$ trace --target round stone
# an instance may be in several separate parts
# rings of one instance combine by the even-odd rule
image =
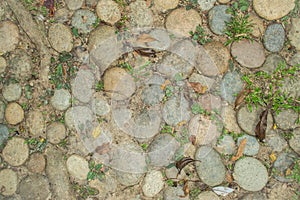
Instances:
[[[166,12],[168,10],[176,8],[179,2],[179,0],[167,0],[169,1],[161,0],[154,0],[154,4],[155,8],[161,12]]]
[[[81,32],[85,34],[89,33],[94,27],[95,26],[93,26],[96,21],[97,17],[96,16],[92,11],[85,9],[81,9],[76,11],[75,12],[72,18],[72,26],[76,28]]]
[[[1,55],[0,58],[0,74],[5,72],[7,65],[7,61],[6,63],[5,57],[4,59]]]
[[[94,82],[94,74],[89,70],[80,70],[79,72],[78,70],[76,77],[71,85],[72,85],[71,90],[72,88],[72,94],[75,98],[84,103],[88,103],[91,100],[92,96],[93,88],[95,83]]]
[[[237,123],[236,116],[236,112],[233,108],[232,106],[226,106],[222,108],[222,114],[221,114],[223,121],[224,127],[230,132],[240,133],[241,131],[241,130]]]
[[[8,138],[9,134],[9,131],[6,125],[0,124],[0,148],[1,150],[4,144]],[[1,164],[1,160],[0,162]]]
[[[198,0],[198,3],[201,9],[201,10],[206,11],[212,9],[210,8],[214,8],[213,7],[216,2],[216,0]]]
[[[197,173],[201,180],[206,184],[210,186],[215,186],[220,184],[224,181],[225,177],[225,168],[224,164],[223,164],[220,156],[212,147],[208,146],[202,146],[197,149],[197,150],[195,154],[195,159],[200,161],[202,162],[196,162],[196,167]]]
[[[264,34],[264,39],[263,37],[264,43],[264,45],[267,50],[273,52],[279,52],[283,47],[285,39],[285,31],[282,25],[280,24],[272,24],[268,26]]]
[[[80,156],[76,155],[73,155],[68,158],[66,163],[67,165],[68,173],[69,171],[70,175],[79,180],[85,180],[87,179],[87,175],[89,171],[89,168],[88,163],[85,159]]]
[[[260,69],[260,70],[270,73],[274,72],[276,68],[277,68],[279,64],[284,63],[285,63],[284,57],[283,59],[280,55],[273,53],[271,54],[269,54],[266,59],[264,64],[263,65]]]
[[[1,54],[3,54],[7,52],[9,52],[15,49],[19,41],[19,30],[17,25],[10,21],[2,21],[0,24],[0,31],[1,35],[0,40],[0,48]]]
[[[268,20],[272,20],[279,19],[288,14],[295,6],[295,1],[293,0],[253,0],[253,5],[254,9],[259,16],[263,18]]]
[[[220,199],[214,192],[210,191],[205,191],[207,192],[201,192],[197,198],[199,200],[220,200]]]
[[[111,0],[102,0],[100,1],[99,1],[96,8],[96,12],[99,18],[105,22],[112,25],[116,23],[116,22],[120,20],[121,16],[121,15],[118,4],[115,2]]]
[[[223,35],[226,28],[226,22],[229,22],[231,19],[231,15],[226,12],[226,11],[229,7],[225,5],[219,5],[214,7],[209,11],[208,18],[209,22],[209,26],[212,31],[213,32],[218,35]]]
[[[104,82],[104,90],[107,91],[110,97],[117,100],[123,100],[128,98],[132,96],[132,95],[135,91],[136,88],[135,83],[133,77],[129,75],[125,69],[115,67],[110,69],[109,69],[105,72],[103,80]]]
[[[57,10],[56,10],[54,14],[54,18],[56,22],[61,23],[65,23],[69,21],[69,16],[71,12],[66,8],[62,8]]]
[[[100,25],[97,29],[93,30],[90,34],[88,42],[88,50],[91,51],[99,46],[100,44],[105,42],[106,40],[114,35],[116,30],[113,27],[105,25]]]
[[[265,27],[262,19],[255,14],[254,13],[250,13],[248,20],[252,25],[253,23],[253,27],[252,30],[253,28],[252,34],[254,37],[258,37],[258,38],[262,36],[262,35],[265,31]]]
[[[164,178],[161,172],[153,170],[147,173],[144,179],[144,184],[143,182],[142,190],[145,196],[148,197],[153,197],[157,195],[164,187]]]
[[[76,129],[80,128],[80,123],[82,123],[84,124],[88,122],[92,122],[93,120],[93,114],[91,110],[87,107],[83,106],[76,106],[68,109],[65,113],[65,122],[67,127],[71,129]]]
[[[296,122],[299,116],[298,113],[291,109],[287,109],[289,110],[282,110],[279,114],[275,114],[274,117],[276,123],[278,127],[284,130],[294,129],[295,128],[300,126]]]
[[[20,85],[17,83],[11,83],[13,84],[5,85],[4,86],[2,90],[2,94],[5,99],[6,100],[10,102],[11,101],[16,101],[20,98],[22,93],[22,89]]]
[[[32,135],[36,136],[41,135],[43,135],[44,130],[45,126],[45,121],[42,112],[37,110],[30,110],[28,114],[26,123],[29,129],[29,131]]]
[[[71,10],[77,10],[77,9],[81,8],[81,7],[83,4],[84,0],[66,0],[65,3],[66,3],[68,8]]]
[[[243,153],[244,155],[253,156],[258,154],[260,147],[259,143],[258,143],[256,138],[252,136],[245,134],[247,135],[243,135],[243,136],[238,138],[237,145],[239,146],[242,140],[245,139],[246,139],[246,145]]]
[[[25,140],[21,138],[13,137],[10,141],[9,139],[5,147],[2,152],[3,158],[6,162],[13,166],[19,166],[23,164],[27,159],[29,156],[29,150],[28,146],[25,142]]]
[[[60,110],[62,111],[67,109],[71,104],[71,96],[68,90],[64,89],[55,89],[54,94],[51,98],[50,103],[51,101],[51,104],[55,109]]]
[[[151,85],[143,89],[143,91],[141,97],[144,103],[148,105],[153,105],[157,104],[161,102],[165,94],[164,93],[160,86],[161,85]]]
[[[202,23],[201,17],[197,11],[193,9],[187,10],[184,8],[179,8],[174,10],[167,16],[165,25],[168,31],[178,34],[181,36],[189,37],[190,36],[189,32],[191,31],[195,31],[197,26]]]
[[[142,0],[137,0],[137,1],[130,3],[129,7],[130,11],[129,15],[130,19],[130,22],[131,26],[136,27],[151,27],[153,23],[153,15],[151,11],[146,4],[146,2]]]
[[[282,152],[277,156],[277,158],[273,165],[273,170],[274,168],[273,175],[274,177],[281,182],[289,182],[293,181],[291,179],[287,177],[286,173],[287,169],[289,169],[292,164],[295,163],[297,157],[294,153]]]
[[[66,129],[64,125],[62,123],[58,122],[52,122],[47,128],[46,135],[47,133],[47,138],[49,141],[50,142],[54,144],[57,144],[66,137]]]
[[[23,121],[24,117],[24,111],[20,105],[16,103],[12,102],[14,103],[9,103],[6,108],[5,113],[5,117],[6,121],[10,124],[15,125]]]
[[[232,56],[236,58],[237,62],[238,62],[243,66],[249,68],[257,68],[261,66],[264,63],[265,59],[265,55],[263,46],[259,43],[255,41],[250,41],[245,39],[240,41],[232,43],[231,52]]]
[[[110,111],[110,105],[109,105],[107,100],[102,93],[97,92],[97,93],[94,94],[94,99],[93,97],[94,102],[93,107],[94,105],[94,110],[93,110],[96,114],[97,115],[102,116],[107,115]]]
[[[55,50],[61,53],[64,52],[69,52],[72,50],[73,46],[73,38],[72,33],[69,27],[63,24],[59,23],[54,23],[49,29],[48,38],[51,45]]]
[[[299,64],[300,62],[300,52],[295,54],[291,57],[291,58],[288,63],[293,66]]]
[[[288,34],[288,37],[292,45],[296,47],[297,50],[300,51],[300,19],[298,18],[292,18],[292,21],[291,28]]]
[[[182,187],[178,186],[176,187],[167,187],[164,191],[164,196],[163,194],[164,200],[189,200],[189,197],[184,195],[184,192]]]
[[[39,153],[35,153],[31,155],[29,160],[27,164],[28,169],[32,172],[35,173],[42,173],[44,171],[46,163],[45,156],[44,158],[43,154]]]
[[[292,149],[300,155],[300,128],[298,128],[294,130],[293,133],[293,137],[289,140],[289,144]]]
[[[239,93],[243,88],[243,81],[241,80],[241,76],[238,72],[234,71],[235,72],[227,72],[223,78],[221,82],[221,89],[220,87],[221,92],[221,96],[227,101],[232,104],[234,103],[236,98],[236,94],[240,94]]]
[[[277,130],[273,130],[269,132],[270,133],[266,135],[266,142],[269,147],[271,147],[274,152],[280,152],[284,150],[288,145],[286,140],[281,136],[279,131]]]
[[[234,153],[236,145],[235,146],[235,142],[232,137],[233,136],[227,135],[223,135],[225,136],[221,136],[221,137],[218,141],[218,142],[216,146],[216,150],[220,153],[225,155],[229,155]]]
[[[4,169],[0,171],[0,186],[1,190],[0,193],[6,196],[8,196],[12,195],[16,192],[18,183],[18,178],[16,173],[11,169]]]
[[[12,72],[16,77],[20,78],[29,79],[32,75],[32,68],[33,64],[31,58],[24,50],[18,49],[17,49],[11,57],[10,61],[9,62],[9,67]]]

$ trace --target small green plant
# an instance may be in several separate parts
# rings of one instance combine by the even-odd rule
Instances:
[[[68,142],[67,138],[65,138],[59,141],[61,142],[58,143],[58,147],[59,146],[63,148],[66,148],[67,144],[68,146]]]
[[[300,163],[299,165],[300,161],[300,160],[296,160],[298,161],[295,161],[295,164],[291,172],[291,176],[290,174],[288,177],[293,179],[298,183],[300,184]]]
[[[191,38],[201,45],[203,45],[209,42],[211,42],[211,38],[206,34],[203,28],[202,28],[199,24],[196,28],[195,32],[191,31],[189,33],[191,36]]]
[[[187,5],[186,6],[186,10],[189,10],[193,8],[197,7],[198,3],[198,1],[196,0],[189,0]]]
[[[109,171],[108,170],[103,164],[97,164],[93,161],[92,160],[89,164],[89,168],[90,170],[87,175],[87,179],[88,181],[96,179],[100,180],[100,181],[104,179],[105,177],[105,172]]]
[[[166,133],[173,134],[174,132],[174,128],[172,126],[168,125],[165,124],[162,128],[161,131],[161,133]]]
[[[39,152],[43,152],[46,147],[46,146],[48,143],[48,141],[46,139],[42,138],[36,139],[38,138],[28,138],[25,140],[25,144],[28,144],[30,148],[30,153]]]
[[[168,186],[173,187],[175,185],[173,180],[169,179],[167,179],[166,182]]]
[[[235,41],[239,41],[242,39],[252,39],[253,25],[249,20],[249,14],[245,14],[249,7],[249,3],[248,0],[237,0],[239,1],[233,3],[231,7],[226,12],[232,15],[230,22],[226,22],[226,28],[225,33],[229,39],[225,42],[225,46],[229,45],[230,44]]]
[[[96,92],[103,91],[104,89],[104,83],[101,79],[100,81],[98,81],[95,87]]]
[[[196,103],[192,105],[191,108],[192,113],[196,115],[199,114],[203,114],[207,115],[210,113],[208,111],[203,108],[198,104],[196,104]]]
[[[73,34],[77,39],[79,37],[79,33],[78,28],[73,27],[73,28],[71,29]]]
[[[99,20],[101,19],[97,17],[94,23],[93,24],[94,29],[95,28],[99,26],[101,20]]]
[[[196,200],[199,195],[201,192],[200,188],[196,187],[192,189],[191,188],[189,195],[190,199],[192,200]]]
[[[134,68],[127,62],[121,63],[119,66],[122,68],[126,69],[129,74],[133,77],[135,81],[137,81],[142,77],[148,76],[149,74],[149,73],[146,69],[146,72],[142,71],[152,63],[149,61],[144,64],[138,67]]]
[[[148,144],[147,143],[143,143],[140,145],[144,151],[146,151],[148,147]]]
[[[299,16],[300,12],[300,0],[295,0],[295,6],[293,10],[289,12],[289,14],[281,18],[281,22],[285,25],[287,25],[289,20],[292,18],[297,18]]]
[[[90,196],[96,195],[100,193],[99,192],[98,190],[87,185],[79,185],[78,183],[74,183],[73,185],[73,189],[82,199],[86,199]]]

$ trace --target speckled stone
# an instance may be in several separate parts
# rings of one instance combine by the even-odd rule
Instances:
[[[179,0],[167,0],[169,1],[161,0],[154,0],[154,4],[155,8],[161,12],[166,12],[168,10],[176,8],[179,2]]]
[[[216,0],[198,0],[198,3],[201,9],[201,10],[206,11],[212,9],[210,8],[214,8],[213,7],[216,2]]]
[[[285,62],[284,58],[283,58],[279,55],[275,53],[271,53],[273,54],[269,54],[266,59],[264,64],[263,65],[260,69],[260,70],[270,73],[274,72],[276,68],[277,68],[280,63]]]
[[[183,189],[181,186],[176,186],[178,187],[167,187],[164,191],[164,195],[163,193],[164,200],[189,200],[189,197],[187,196],[185,197]]]
[[[30,158],[27,164],[27,166],[30,171],[34,173],[41,173],[45,170],[46,162],[44,155],[40,153],[35,153],[31,155],[30,154]]]
[[[5,117],[6,121],[10,124],[15,125],[23,121],[24,117],[24,111],[20,105],[16,103],[12,102],[14,103],[9,103],[6,108],[5,113]]]
[[[13,74],[20,79],[28,79],[32,76],[32,72],[33,64],[31,58],[27,53],[26,51],[20,49],[16,49],[11,57],[9,61],[9,67]]]
[[[295,46],[298,51],[300,51],[300,19],[298,18],[292,18],[292,23],[291,28],[288,34],[288,37],[292,45]]]
[[[2,89],[2,94],[5,99],[6,100],[10,102],[12,101],[16,101],[20,98],[22,93],[22,89],[20,85],[21,84],[15,83],[11,83],[13,84],[6,85],[5,84],[3,88]]]
[[[45,127],[45,122],[44,117],[41,111],[37,110],[32,110],[28,112],[26,124],[28,127],[29,131],[31,135],[35,136],[39,136],[43,135]]]
[[[253,24],[253,28],[251,29],[253,29],[252,34],[254,37],[261,37],[265,31],[265,27],[262,19],[255,14],[254,13],[250,13],[248,20],[250,22]]]
[[[16,192],[18,184],[18,180],[17,173],[15,172],[11,169],[4,169],[0,171],[0,188],[2,188],[0,194],[2,194],[6,196],[8,196],[12,195]]]
[[[54,94],[51,98],[50,102],[53,107],[58,110],[66,110],[71,104],[71,96],[68,90],[64,89],[56,89],[54,90]]]
[[[100,0],[97,5],[96,10],[96,12],[99,18],[105,22],[112,25],[116,23],[116,22],[120,20],[121,16],[121,11],[120,13],[119,7],[117,3],[111,0]]]
[[[283,47],[285,39],[285,31],[282,25],[280,24],[272,24],[268,26],[264,34],[264,38],[263,39],[265,48],[269,51],[272,52],[279,52]]]
[[[246,134],[238,138],[237,145],[239,146],[242,140],[246,138],[246,145],[243,153],[245,154],[243,155],[253,156],[258,154],[260,147],[259,143],[258,143],[256,138],[252,136]]]
[[[143,182],[142,190],[145,196],[149,197],[153,197],[157,195],[164,187],[164,178],[161,172],[160,171],[152,170],[154,171],[149,171],[146,175],[144,179],[144,184]]]
[[[7,61],[6,63],[5,57],[4,59],[1,55],[0,57],[0,74],[4,72],[5,72],[7,65]]]
[[[72,50],[73,44],[73,38],[72,33],[69,27],[63,24],[59,23],[55,23],[49,28],[48,37],[50,43],[55,50],[61,53],[62,52],[69,52]]]
[[[54,144],[58,144],[60,141],[66,137],[66,129],[64,125],[62,123],[58,122],[52,122],[47,128],[46,132],[48,141]]]
[[[3,122],[5,113],[6,106],[4,102],[2,101],[0,101],[0,122]]]
[[[290,147],[296,152],[300,155],[300,128],[298,128],[293,131],[293,136],[289,141]]]
[[[233,72],[227,72],[223,78],[221,82],[221,86],[220,88],[221,92],[221,96],[228,102],[232,104],[235,102],[236,96],[243,88],[243,83],[241,79],[241,75],[237,72],[235,71]]]
[[[287,110],[282,110],[277,116],[275,113],[274,118],[276,123],[278,127],[279,127],[284,130],[294,129],[295,128],[300,126],[296,122],[298,118],[298,114],[293,110],[289,109]]]
[[[221,136],[216,145],[216,150],[220,153],[225,155],[229,155],[234,153],[236,147],[235,142],[232,137],[233,136],[227,135],[223,135],[225,136]]]
[[[2,124],[0,124],[0,149],[2,149],[4,144],[8,138],[9,134],[9,131],[6,125]],[[1,160],[0,162],[1,164]]]
[[[94,101],[93,105],[94,107],[93,111],[97,114],[96,115],[100,116],[104,116],[108,114],[109,113],[111,109],[108,101],[105,97],[104,94],[100,93],[101,92],[96,92],[93,97],[93,103]]]
[[[76,11],[75,12],[72,18],[72,26],[78,29],[79,29],[79,31],[86,34],[88,33],[94,28],[93,25],[96,21],[96,16],[92,11],[85,9],[81,9]]]
[[[198,200],[220,200],[220,197],[219,199],[218,195],[211,191],[207,191],[205,192],[201,192],[197,198],[195,199]]]
[[[12,139],[8,141],[2,152],[3,158],[7,163],[13,166],[18,166],[22,165],[26,161],[29,156],[29,148],[24,139],[16,137],[13,137]]]
[[[226,106],[222,108],[222,117],[224,126],[227,130],[231,132],[240,133],[241,131],[241,130],[237,122],[236,115],[236,113],[234,109],[230,106]]]
[[[137,0],[137,1],[130,3],[129,7],[130,11],[129,15],[130,19],[130,23],[132,27],[151,27],[153,24],[153,16],[152,12],[147,6],[145,1],[141,0]]]
[[[0,40],[0,50],[1,54],[3,54],[7,52],[9,52],[15,49],[19,41],[19,30],[17,25],[10,21],[2,21],[0,24],[0,31],[1,35]]]
[[[267,145],[271,147],[274,152],[280,152],[284,150],[288,145],[286,140],[280,135],[280,131],[278,130],[271,130],[266,136],[266,141]]]
[[[80,8],[81,8],[81,7],[83,4],[84,0],[65,0],[65,4],[66,3],[68,8],[71,10],[76,10]]]
[[[213,32],[218,35],[223,35],[226,28],[226,22],[229,22],[231,19],[231,15],[226,13],[226,11],[229,7],[230,6],[223,5],[219,5],[214,7],[209,11],[208,17],[209,25],[209,26],[212,31]]]
[[[287,151],[288,152],[282,152],[279,154],[278,155],[276,160],[273,165],[274,170],[275,168],[273,176],[278,180],[281,182],[292,182],[292,180],[286,176],[286,170],[296,161],[297,157],[295,154]]]
[[[77,72],[76,76],[71,85],[72,94],[76,99],[80,101],[80,102],[87,103],[91,100],[93,93],[93,89],[95,85],[95,80],[93,72],[90,70],[84,70],[82,69]]]
[[[85,180],[87,179],[87,175],[89,171],[88,163],[83,157],[76,155],[72,155],[67,159],[66,163],[68,171],[72,177],[73,177],[78,180]]]

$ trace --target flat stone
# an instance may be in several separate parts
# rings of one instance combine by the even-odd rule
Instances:
[[[290,97],[295,99],[300,98],[300,79],[298,78],[300,75],[300,71],[292,76],[284,78],[281,88],[281,91],[282,93],[287,95],[287,97]]]
[[[52,122],[47,128],[46,132],[48,141],[54,144],[57,144],[66,137],[66,130],[65,125],[59,122]]]
[[[215,186],[220,184],[224,181],[225,177],[225,168],[224,164],[223,164],[220,156],[212,147],[208,146],[202,146],[197,149],[197,150],[195,154],[195,158],[196,160],[200,160],[202,162],[196,162],[196,167],[197,173],[200,179],[206,184],[210,186]]]
[[[222,35],[226,29],[226,22],[229,22],[231,19],[231,15],[225,12],[230,7],[226,5],[217,5],[219,6],[215,6],[209,11],[208,16],[209,26],[212,31],[213,32],[218,35]]]
[[[207,87],[207,90],[210,90],[212,88],[215,81],[215,80],[209,77],[207,77],[197,73],[192,73],[189,78],[189,82],[195,82],[199,83],[203,86]]]
[[[219,138],[217,145],[216,143],[216,149],[220,154],[229,155],[233,154],[235,150],[236,147],[235,142],[232,137],[233,136],[227,135],[223,135],[225,136],[221,136],[220,140]]]
[[[120,20],[121,16],[121,11],[120,13],[119,7],[117,3],[111,0],[103,0],[99,1],[96,8],[96,12],[99,18],[105,22],[112,25],[116,23],[116,22]]]
[[[13,84],[6,85],[5,84],[3,88],[2,89],[2,94],[5,100],[9,101],[9,102],[13,101],[17,101],[21,96],[22,92],[22,88],[21,88],[20,84],[16,83],[11,83]]]
[[[76,106],[68,109],[65,114],[65,122],[67,127],[71,129],[75,129],[81,133],[81,132],[85,130],[80,130],[79,128],[85,129],[87,127],[81,127],[79,126],[84,126],[87,124],[85,123],[92,122],[93,120],[93,114],[91,110],[87,107],[83,106]]]
[[[71,10],[76,10],[82,7],[84,0],[66,0],[65,3],[66,3],[68,8]]]
[[[93,93],[93,89],[95,85],[94,80],[94,75],[91,70],[79,70],[76,75],[76,77],[71,85],[72,93],[73,96],[81,102],[86,103],[87,103],[91,100]]]
[[[10,61],[9,62],[9,67],[13,74],[20,79],[29,79],[32,75],[32,68],[33,64],[31,58],[24,50],[18,49],[17,49],[11,57]]]
[[[241,131],[241,130],[237,122],[236,115],[236,113],[234,109],[230,106],[226,106],[222,108],[222,117],[224,126],[227,130],[231,132],[240,133]]]
[[[270,73],[274,72],[276,68],[277,68],[279,64],[285,62],[284,58],[283,58],[279,55],[275,53],[271,53],[273,54],[269,54],[266,59],[264,64],[263,65],[260,69],[260,70]]]
[[[72,13],[66,8],[63,8],[56,10],[54,14],[54,18],[56,22],[61,23],[66,23],[69,19],[70,16],[68,16]]]
[[[283,47],[285,39],[285,31],[282,25],[280,24],[272,24],[268,26],[264,34],[264,38],[263,39],[265,48],[269,51],[272,52],[279,52]]]
[[[173,160],[176,151],[179,147],[179,143],[177,142],[175,138],[168,134],[158,134],[151,143],[148,148],[148,152],[149,164],[152,166],[160,167],[169,165]]]
[[[0,58],[0,74],[5,72],[7,65],[7,61],[6,63],[5,57],[4,59],[1,55]]]
[[[34,136],[39,136],[43,135],[45,128],[45,122],[44,117],[41,111],[35,110],[30,110],[27,116],[26,124],[28,127],[30,134]]]
[[[50,189],[50,187],[47,179],[45,176],[38,174],[34,174],[28,176],[21,181],[19,185],[19,193],[22,198],[22,199],[26,200],[39,199],[45,199],[49,198],[51,194]]]
[[[267,200],[270,198],[267,198],[266,194],[260,191],[259,192],[255,192],[249,193],[245,195],[244,194],[241,198],[241,200],[255,200],[253,199],[258,200]]]
[[[91,51],[96,48],[102,43],[103,43],[109,38],[114,35],[116,30],[113,27],[105,25],[99,25],[96,29],[91,32],[88,41],[88,50]]]
[[[205,191],[207,192],[201,192],[197,198],[199,200],[220,200],[220,199],[214,192],[210,191]]]
[[[213,95],[209,93],[203,95],[201,95],[199,99],[199,103],[201,107],[210,112],[213,111],[221,111],[223,105],[222,104],[221,98],[218,96]]]
[[[0,101],[0,122],[3,122],[4,119],[6,106],[4,102],[2,101]]]
[[[178,187],[167,187],[164,191],[164,196],[163,194],[164,200],[188,200],[189,198],[188,196],[184,197],[185,196],[184,193],[183,188],[180,186],[176,186]]]
[[[293,66],[299,64],[300,62],[300,53],[295,53],[297,54],[294,54],[288,62],[289,64]]]
[[[1,150],[4,144],[7,140],[9,135],[9,131],[6,125],[2,124],[0,124],[0,148]]]
[[[282,110],[277,116],[275,113],[274,118],[276,123],[278,127],[284,130],[295,129],[293,128],[299,127],[299,123],[298,125],[296,122],[298,118],[298,113],[291,109],[287,109],[289,110]]]
[[[102,93],[98,92],[96,92],[93,97],[93,104],[94,108],[93,110],[96,114],[96,115],[100,116],[104,116],[108,114],[109,113],[111,109],[110,110],[110,106],[107,99],[106,99]]]
[[[89,33],[94,28],[93,25],[96,21],[96,15],[92,12],[86,9],[82,9],[75,11],[75,12],[72,18],[72,23],[71,21],[72,26],[76,28],[81,32],[85,34]]]
[[[239,93],[243,88],[243,81],[241,80],[241,76],[238,72],[234,71],[235,72],[227,72],[224,76],[221,82],[221,88],[220,86],[221,94],[222,98],[231,104],[234,104],[236,98],[236,94],[240,94]]]
[[[101,191],[97,196],[103,199],[106,199],[108,194],[111,193],[116,192],[116,191],[118,187],[116,179],[112,174],[111,176],[111,172],[107,172],[109,173],[106,173],[104,179],[100,181],[99,179],[96,179],[89,181],[89,186],[98,190],[99,191]]]
[[[168,10],[176,8],[179,2],[179,0],[171,0],[167,1],[163,0],[154,0],[154,5],[157,10],[161,12],[166,12]]]
[[[286,15],[295,7],[295,3],[294,0],[253,0],[253,7],[256,13],[261,17],[268,20],[272,20],[279,19]]]
[[[243,66],[249,68],[257,68],[261,66],[264,62],[265,60],[265,55],[263,46],[259,43],[255,41],[251,41],[244,39],[243,40],[236,42],[233,43],[231,49],[231,53],[234,58]]]
[[[0,41],[0,50],[2,54],[6,53],[14,50],[19,42],[19,30],[17,25],[10,21],[2,21],[0,24],[0,30],[1,34]]]
[[[218,0],[219,3],[224,4],[228,3],[232,0]]]
[[[27,164],[27,167],[31,172],[36,173],[41,173],[45,170],[46,162],[44,155],[40,153],[34,153],[30,155],[30,158]]]
[[[11,169],[2,169],[0,172],[0,185],[1,191],[0,193],[6,196],[8,196],[12,195],[16,192],[18,184],[18,180],[17,173],[16,173]]]
[[[50,43],[53,48],[57,51],[61,53],[62,52],[69,52],[72,50],[73,46],[73,38],[72,33],[69,27],[63,24],[59,23],[55,23],[49,28],[48,37]]]
[[[152,170],[147,173],[144,179],[144,184],[143,182],[142,190],[145,196],[149,197],[153,197],[157,195],[164,187],[164,178],[161,172],[159,171]]]
[[[296,161],[297,157],[294,153],[284,152],[283,152],[278,155],[276,160],[273,165],[274,170],[275,168],[273,176],[278,180],[281,182],[292,182],[292,179],[288,178],[286,175],[286,170]]]
[[[297,190],[294,190],[293,187],[290,187],[290,184],[284,183],[276,183],[278,184],[274,184],[274,185],[270,191],[268,191],[268,198],[266,199],[270,200],[285,199],[294,199],[292,198],[297,197]]]
[[[2,152],[3,158],[7,163],[13,166],[19,166],[23,164],[28,159],[29,155],[29,150],[28,146],[25,142],[25,140],[21,138],[13,137],[12,139],[7,141],[7,143]]]
[[[153,24],[153,16],[152,12],[147,6],[145,1],[141,0],[137,0],[137,1],[130,3],[129,7],[130,11],[129,15],[130,19],[130,23],[132,27],[151,27]]]
[[[143,89],[141,97],[144,103],[148,105],[153,105],[157,104],[161,102],[165,94],[163,90],[162,90],[160,85],[151,85],[149,86],[148,86]]]
[[[60,110],[62,111],[67,109],[71,104],[71,96],[68,90],[64,89],[56,89],[54,90],[54,94],[51,98],[50,102],[53,107],[58,110]]]
[[[267,184],[268,180],[268,173],[266,167],[258,160],[254,158],[250,157],[245,157],[245,158],[238,160],[235,164],[233,176],[235,181],[236,181],[239,186],[248,191],[258,191],[262,189]]]
[[[164,29],[154,29],[149,32],[149,35],[154,38],[154,41],[153,41],[146,43],[149,48],[151,48],[161,50],[166,50],[170,47],[171,41],[168,31]],[[165,0],[164,2],[166,2]],[[167,2],[169,2],[168,0]]]
[[[296,129],[293,132],[293,137],[289,140],[289,144],[292,149],[300,155],[300,128]]]
[[[197,1],[201,9],[201,10],[206,11],[210,10],[212,7],[213,9],[213,7],[217,0],[199,0]]]
[[[252,34],[253,36],[258,38],[262,36],[265,31],[265,27],[262,19],[255,14],[254,13],[250,13],[248,20],[253,25],[252,30],[253,28]]]
[[[300,50],[300,33],[299,35],[300,29],[300,19],[298,18],[292,18],[292,23],[291,28],[288,34],[288,37],[292,45],[295,46],[298,51]]]
[[[237,145],[239,146],[242,140],[246,138],[246,144],[243,154],[249,156],[254,156],[258,154],[260,147],[259,143],[258,143],[256,138],[252,136],[246,134],[238,138]]]
[[[197,26],[202,23],[201,17],[197,11],[193,9],[187,10],[184,8],[179,8],[174,10],[167,16],[165,25],[168,31],[179,35],[180,36],[188,37],[190,36],[189,32],[191,31],[195,31]]]
[[[275,152],[280,152],[284,150],[288,145],[286,140],[282,137],[281,136],[279,131],[275,130],[271,130],[266,136],[266,141],[267,145],[271,147],[274,153]]]
[[[8,123],[14,125],[15,125],[23,121],[24,117],[24,111],[20,105],[16,103],[12,102],[14,103],[9,103],[6,108],[5,113],[5,118],[7,122]]]
[[[78,180],[85,180],[87,179],[87,175],[89,171],[89,168],[88,161],[87,161],[82,157],[77,155],[73,155],[68,158],[66,163],[69,174],[73,177]]]

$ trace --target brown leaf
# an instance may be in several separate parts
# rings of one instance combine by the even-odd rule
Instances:
[[[226,175],[226,179],[228,183],[232,183],[233,181],[233,177],[231,173],[232,172],[227,171]]]
[[[44,0],[43,3],[44,6],[48,9],[49,9],[49,14],[50,16],[54,16],[55,6],[55,0]]]
[[[190,163],[197,161],[198,160],[195,160],[189,157],[183,157],[183,158],[178,161],[177,161],[175,165],[178,170],[178,174],[180,174],[182,169]]]
[[[143,48],[135,47],[133,48],[135,52],[142,56],[151,57],[156,57],[156,53],[153,49],[149,48]]]
[[[137,37],[137,38],[136,42],[141,43],[147,43],[152,42],[157,40],[151,36],[152,35],[146,34],[145,33],[140,35]]]
[[[260,119],[256,126],[255,130],[255,134],[259,141],[263,142],[265,138],[267,126],[267,119],[268,113],[268,109],[264,110],[260,115]]]
[[[102,146],[97,146],[95,150],[98,154],[102,155],[108,153],[110,150],[110,143],[108,142],[101,145]]]
[[[200,94],[204,94],[207,90],[208,88],[205,86],[201,85],[201,83],[195,82],[189,82],[189,84],[193,89],[196,93]]]
[[[178,197],[183,198],[189,195],[190,189],[189,191],[188,181],[186,180],[185,179],[183,189],[184,195],[181,195]]]
[[[238,150],[236,156],[234,156],[231,158],[231,162],[232,160],[233,162],[239,159],[243,154],[247,141],[247,140],[245,137],[240,143],[239,148],[238,146]]]
[[[166,81],[165,79],[165,81],[160,87],[161,90],[164,90],[166,87],[167,86],[171,84],[171,81],[167,79]]]
[[[234,109],[237,109],[239,106],[240,105],[242,104],[246,96],[249,94],[250,90],[249,89],[245,89],[245,87],[237,96],[235,101],[235,105]]]
[[[191,135],[189,138],[189,140],[195,147],[196,141],[196,136],[195,135]]]

